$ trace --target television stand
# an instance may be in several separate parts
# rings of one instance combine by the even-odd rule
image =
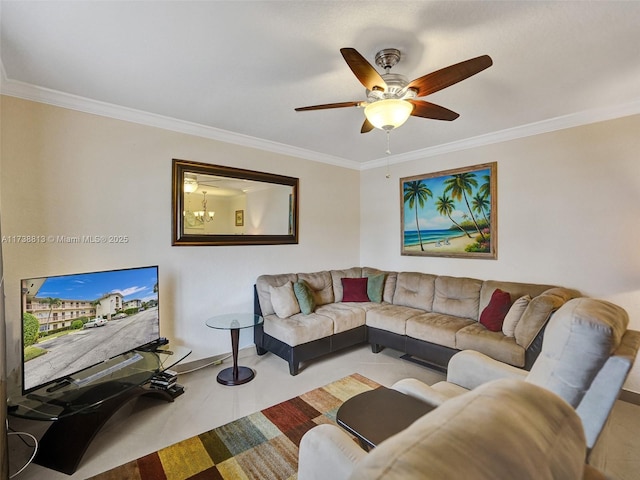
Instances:
[[[168,369],[188,356],[192,351],[179,347],[170,352],[161,350],[129,352],[78,373],[52,388],[45,387],[21,397],[11,404],[10,415],[27,419],[53,422],[39,442],[39,450],[33,462],[45,467],[71,475],[75,472],[90,443],[102,427],[123,405],[140,396],[148,396],[170,402],[184,391],[180,385],[164,390],[151,387],[150,381],[155,375]]]

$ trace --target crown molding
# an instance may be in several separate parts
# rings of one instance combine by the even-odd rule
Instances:
[[[91,99],[8,79],[2,70],[2,79],[0,85],[0,93],[5,95],[55,106],[158,128],[257,149],[356,170],[360,169],[360,163],[350,160],[276,142],[270,141],[217,128],[164,116]]]
[[[488,145],[580,126],[633,115],[640,113],[640,98],[628,103],[611,107],[606,107],[579,112],[542,121],[523,125],[462,140],[413,151],[403,154],[399,154],[366,162],[361,165],[361,170],[385,167],[392,164],[398,164],[444,154]]]
[[[323,163],[355,170],[367,170],[426,158],[449,153],[570,128],[633,115],[640,113],[640,98],[625,104],[588,110],[529,124],[519,126],[454,142],[377,159],[362,163],[297,147],[240,134],[221,129],[94,100],[8,79],[4,67],[0,61],[0,93],[6,95],[60,107],[205,138]]]

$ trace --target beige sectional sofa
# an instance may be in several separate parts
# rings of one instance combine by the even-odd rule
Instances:
[[[368,453],[360,448],[350,435],[336,425],[325,423],[311,429],[301,438],[297,480],[358,480],[431,480],[454,479],[493,480],[511,479],[526,480],[605,480],[605,475],[585,463],[585,437],[580,418],[574,409],[560,397],[540,386],[513,379],[502,379],[493,381],[448,401],[420,418],[404,430],[382,442]]]
[[[502,362],[529,370],[540,351],[543,330],[552,313],[570,299],[580,295],[577,291],[555,286],[435,275],[426,273],[383,271],[368,267],[354,267],[349,269],[304,273],[295,273],[259,276],[255,285],[255,312],[264,317],[264,323],[254,329],[254,338],[258,354],[272,352],[289,362],[290,374],[297,375],[300,363],[349,346],[369,341],[375,354],[386,346],[398,350],[438,368],[445,369],[449,359],[460,350],[476,350]],[[497,289],[509,294],[511,302],[521,306],[516,323],[510,322],[511,331],[490,331],[479,321]],[[348,296],[352,299],[353,281],[342,279],[358,279],[367,278],[368,285],[379,289],[360,301],[345,301],[345,285],[349,289]],[[295,296],[301,285],[306,288],[307,297]]]

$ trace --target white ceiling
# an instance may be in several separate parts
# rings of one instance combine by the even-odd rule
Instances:
[[[365,100],[365,92],[340,55],[340,47],[354,47],[373,64],[376,51],[391,47],[400,49],[404,57],[392,72],[405,74],[410,80],[457,62],[488,53],[495,65],[464,81],[425,98],[461,114],[453,123],[412,117],[391,135],[392,162],[415,158],[444,149],[535,133],[640,112],[640,1],[551,1],[172,1],[38,2],[0,1],[2,93],[189,131],[193,133],[363,169],[390,160],[385,158],[386,140],[382,131],[359,134],[364,115],[359,107],[295,113],[294,107],[335,102]]]

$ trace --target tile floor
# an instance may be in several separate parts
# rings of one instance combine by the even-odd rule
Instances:
[[[287,363],[271,354],[259,357],[251,347],[240,353],[240,364],[255,368],[256,378],[246,385],[231,387],[219,385],[215,379],[218,371],[229,366],[228,360],[222,366],[213,366],[179,376],[179,382],[185,386],[185,394],[177,398],[173,404],[142,398],[126,406],[106,424],[91,444],[75,474],[70,476],[32,464],[15,479],[32,480],[84,479],[169,445],[326,384],[355,372],[359,373],[381,384],[389,386],[401,378],[414,377],[430,384],[443,379],[443,375],[413,363],[399,359],[400,353],[387,349],[376,355],[371,352],[368,346],[363,345],[311,362],[295,377],[289,376]],[[614,409],[609,434],[603,448],[606,460],[606,473],[614,480],[640,480],[640,406],[618,401]],[[28,449],[13,435],[9,440],[11,473],[15,472],[29,456]],[[10,427],[40,436],[48,424],[10,418]]]

